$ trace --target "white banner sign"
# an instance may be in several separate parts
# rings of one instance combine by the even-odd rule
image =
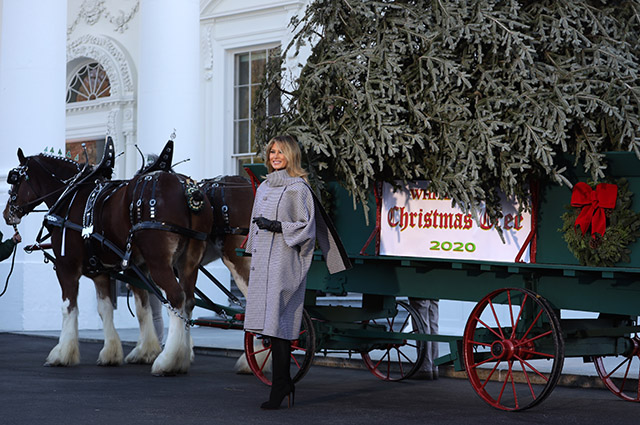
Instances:
[[[385,183],[383,189],[382,219],[380,251],[380,255],[435,258],[481,260],[505,262],[513,262],[531,230],[531,214],[517,212],[518,206],[503,199],[502,206],[504,217],[497,223],[491,223],[483,208],[477,218],[460,209],[452,207],[450,199],[439,199],[428,190],[428,182],[413,182],[395,191],[392,185]],[[525,262],[529,262],[529,247],[520,258]],[[504,243],[495,228],[496,224],[503,229]]]

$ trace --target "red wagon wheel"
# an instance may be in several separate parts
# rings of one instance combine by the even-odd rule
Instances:
[[[620,356],[594,357],[594,363],[598,374],[607,388],[617,396],[627,401],[640,402],[640,339],[636,334],[630,341],[630,346],[626,353]]]
[[[555,386],[560,376],[564,360],[564,345],[557,316],[546,301],[530,290],[517,288],[507,288],[494,291],[482,299],[473,310],[466,325],[463,338],[463,360],[470,383],[478,395],[487,403],[498,409],[512,411],[527,409],[539,403],[549,395]]]
[[[316,350],[315,331],[311,319],[306,310],[303,310],[303,315],[301,331],[298,340],[292,341],[291,348],[291,375],[294,382],[298,381],[304,377],[311,365]],[[255,376],[267,385],[271,385],[270,359],[271,357],[271,342],[268,336],[261,336],[251,332],[246,332],[244,341],[245,353],[249,366]]]
[[[400,342],[386,343],[374,348],[367,352],[361,352],[362,359],[369,370],[378,378],[387,381],[398,381],[408,378],[418,371],[424,360],[426,352],[426,341],[404,340]],[[378,320],[372,320],[368,323],[376,325],[383,325],[388,332],[398,332],[414,334],[426,334],[425,326],[418,312],[407,303],[399,301],[396,304],[396,316]]]

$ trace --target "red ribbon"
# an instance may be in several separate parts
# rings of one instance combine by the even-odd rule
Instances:
[[[594,238],[596,233],[604,235],[606,228],[606,220],[604,208],[611,209],[615,207],[617,196],[617,185],[613,184],[601,183],[597,185],[595,191],[587,183],[579,182],[573,188],[571,200],[571,205],[575,207],[583,207],[575,222],[574,227],[580,226],[583,236],[591,226],[591,232]]]

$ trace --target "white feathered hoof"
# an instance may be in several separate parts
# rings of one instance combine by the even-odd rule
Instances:
[[[123,345],[114,343],[115,344],[109,344],[104,346],[100,352],[96,363],[100,366],[118,366],[122,364],[124,358],[122,346]]]
[[[162,350],[159,343],[156,340],[154,345],[153,341],[142,344],[138,343],[134,349],[127,355],[125,359],[126,363],[133,364],[152,364],[158,357]]]
[[[164,356],[161,354],[152,365],[151,373],[155,376],[174,376],[178,374],[186,374],[188,371],[191,363],[189,356],[182,356],[182,358],[171,358],[168,356]]]
[[[45,366],[73,366],[80,363],[80,358],[79,345],[76,340],[76,343],[70,342],[65,344],[59,343],[50,352],[45,362]]]
[[[80,354],[78,336],[78,308],[69,309],[70,300],[64,300],[62,307],[62,327],[58,343],[50,352],[45,362],[45,366],[71,366],[79,364],[80,360]]]
[[[151,373],[156,376],[170,376],[178,374],[187,373],[191,364],[193,352],[192,345],[192,341],[189,330],[185,326],[184,322],[178,317],[173,312],[170,316],[169,330],[164,349],[153,363]]]
[[[234,370],[236,374],[249,375],[253,373],[248,364],[245,353],[244,355],[243,353],[237,360],[234,366]]]

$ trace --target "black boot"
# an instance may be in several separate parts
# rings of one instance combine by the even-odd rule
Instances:
[[[272,367],[273,372],[272,377],[272,385],[269,400],[260,405],[262,409],[273,410],[279,408],[284,398],[288,396],[288,407],[293,407],[294,401],[295,389],[292,381],[290,375],[291,347],[291,341],[273,337],[271,337]]]

